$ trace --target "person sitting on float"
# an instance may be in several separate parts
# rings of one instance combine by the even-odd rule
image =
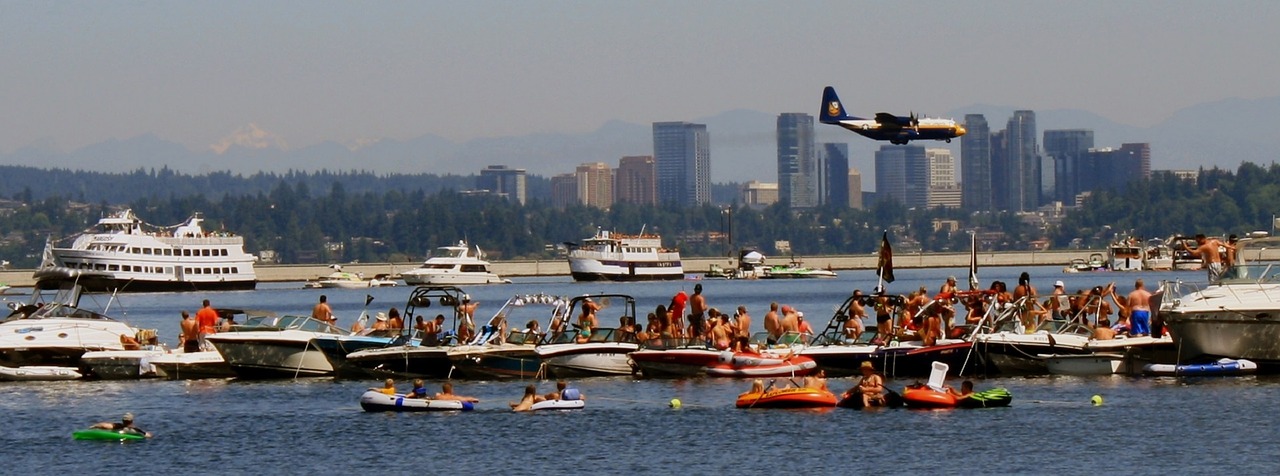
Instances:
[[[967,398],[974,393],[973,388],[973,382],[969,380],[966,380],[962,382],[959,392],[949,386],[944,387],[949,394],[959,399]]]

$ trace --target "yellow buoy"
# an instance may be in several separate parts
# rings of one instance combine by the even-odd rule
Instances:
[[[1091,403],[1095,406],[1101,406],[1103,403],[1103,398],[1099,395],[1095,395],[1091,397]]]
[[[681,401],[677,398],[674,398],[670,401],[669,406],[674,409],[680,409],[682,405]]]

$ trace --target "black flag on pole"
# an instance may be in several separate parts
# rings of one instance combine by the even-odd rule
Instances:
[[[887,238],[887,231],[883,236],[879,254],[878,267],[878,274],[884,282],[891,283],[895,280],[893,273],[892,252],[890,244]]]

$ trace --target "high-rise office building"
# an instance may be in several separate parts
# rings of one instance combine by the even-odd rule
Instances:
[[[1094,134],[1092,130],[1078,129],[1069,129],[1065,130],[1047,130],[1043,132],[1045,158],[1052,161],[1054,182],[1052,198],[1068,205],[1075,203],[1075,196],[1088,188],[1082,188],[1082,178],[1093,176],[1097,172],[1089,161],[1087,156],[1089,149],[1094,148]]]
[[[646,205],[656,204],[656,170],[655,161],[652,156],[629,156],[621,158],[615,173],[615,194],[616,202],[622,202]]]
[[[776,127],[777,161],[778,179],[780,199],[793,208],[812,208],[819,204],[818,195],[816,158],[812,116],[804,113],[784,113],[777,116]]]
[[[965,118],[966,135],[961,137],[961,167],[962,207],[969,211],[992,211],[992,173],[990,131],[985,117],[980,114],[967,114]]]
[[[551,202],[552,206],[562,209],[579,203],[577,178],[575,174],[570,173],[568,174],[559,174],[551,177],[550,181],[551,193]]]
[[[1040,161],[1038,150],[1037,132],[1034,112],[1027,110],[1017,110],[1009,120],[1006,130],[1009,176],[1007,195],[1007,211],[1035,211],[1040,205],[1041,182]]]
[[[709,140],[706,125],[681,122],[657,122],[652,124],[654,151],[657,179],[657,202],[662,203],[673,203],[684,206],[700,205],[710,203],[710,161]]]
[[[1012,188],[1009,183],[1015,176],[1010,169],[1008,149],[1007,130],[989,132],[989,141],[991,193],[991,211],[1010,210],[1009,199],[1010,194],[1008,190]]]
[[[864,208],[862,193],[862,177],[860,171],[855,168],[850,168],[847,177],[849,201],[848,206],[854,209],[860,209]]]
[[[842,207],[849,206],[850,200],[848,143],[822,143],[819,149],[822,153],[820,162],[821,178],[819,182],[820,197],[822,197],[821,204],[828,204]]]
[[[875,154],[875,177],[877,201],[893,200],[909,208],[923,209],[927,204],[929,174],[927,160],[924,147],[908,145],[901,146],[893,145],[883,145]]]
[[[1088,185],[1084,190],[1105,189],[1121,189],[1132,181],[1150,179],[1150,149],[1148,143],[1125,143],[1119,149],[1111,148],[1092,149],[1088,151],[1089,160],[1097,171],[1093,177],[1082,177],[1082,182]]]
[[[950,150],[943,148],[927,148],[925,152],[929,166],[929,186],[933,187],[956,186],[955,173],[955,162]]]
[[[606,164],[601,162],[583,164],[577,167],[575,173],[577,184],[577,194],[581,203],[590,206],[603,209],[609,209],[613,203],[613,169]]]
[[[514,201],[522,205],[526,204],[526,169],[513,169],[503,165],[491,165],[481,170],[477,180],[477,189],[486,190]]]

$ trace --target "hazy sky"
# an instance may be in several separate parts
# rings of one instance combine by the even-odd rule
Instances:
[[[67,150],[106,140],[150,133],[204,150],[254,123],[263,137],[294,148],[329,140],[349,143],[381,137],[405,139],[431,133],[455,140],[545,132],[586,132],[613,118],[636,123],[692,119],[738,108],[773,112],[816,112],[823,85],[835,85],[852,111],[940,112],[978,103],[1035,109],[1080,108],[1134,125],[1149,126],[1187,105],[1233,97],[1254,98],[1280,95],[1280,2],[1128,1],[901,2],[597,1],[302,2],[282,1],[53,2],[0,0],[0,152],[35,144]]]

